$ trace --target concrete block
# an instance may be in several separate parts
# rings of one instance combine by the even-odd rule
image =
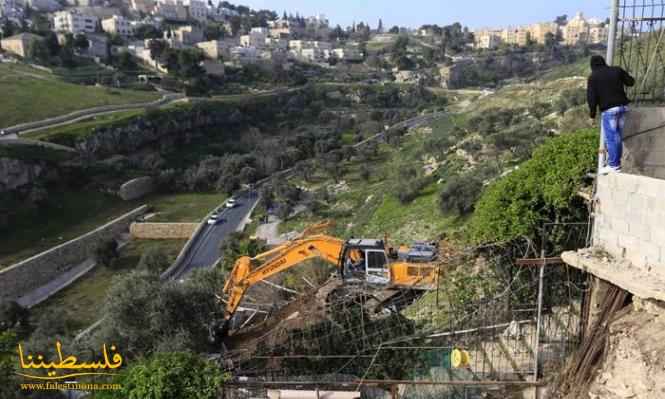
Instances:
[[[618,257],[623,258],[633,259],[633,257],[639,255],[639,241],[637,238],[627,234],[618,234],[618,244],[619,250]]]
[[[650,242],[651,240],[651,228],[650,224],[644,222],[636,218],[631,220],[629,223],[629,231],[630,235],[636,237],[641,241]]]
[[[659,267],[661,260],[661,247],[653,243],[649,242],[640,242],[639,249],[640,255],[642,259],[641,264],[636,264],[637,266],[644,267]]]
[[[665,225],[660,225],[658,226],[652,226],[651,231],[651,242],[662,247],[665,247]]]
[[[611,219],[612,231],[616,234],[623,235],[627,235],[631,233],[630,229],[630,225],[628,221],[622,218],[613,218]]]

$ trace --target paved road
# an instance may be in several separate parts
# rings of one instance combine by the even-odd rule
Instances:
[[[178,272],[172,278],[177,279],[182,278],[195,269],[200,268],[207,268],[213,266],[221,257],[220,245],[225,238],[231,233],[236,231],[243,225],[258,201],[258,195],[254,194],[241,194],[235,197],[238,205],[231,209],[225,209],[222,214],[224,222],[216,225],[206,225],[194,242],[189,253],[183,261],[182,266]]]

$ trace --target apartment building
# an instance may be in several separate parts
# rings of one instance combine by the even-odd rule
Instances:
[[[254,28],[246,35],[242,35],[240,38],[240,45],[244,47],[254,47],[259,49],[266,47],[266,40],[268,33],[267,28]]]
[[[529,28],[530,36],[531,40],[532,40],[539,44],[544,45],[548,36],[550,34],[556,37],[559,31],[559,26],[555,23],[538,23],[530,26]]]
[[[204,36],[203,32],[200,28],[193,26],[182,26],[176,29],[164,32],[164,38],[172,48],[181,48],[194,45],[203,41]]]
[[[231,54],[230,50],[233,46],[233,43],[231,41],[223,40],[211,40],[213,41],[200,42],[195,45],[199,48],[204,52],[205,57],[213,60],[217,60],[221,58],[228,58]]]
[[[53,18],[52,20],[54,31],[59,32],[63,32],[75,34],[84,33],[93,33],[96,31],[99,21],[97,17],[90,15],[86,15],[76,11],[60,11],[53,14]]]
[[[131,21],[122,16],[114,15],[113,17],[102,20],[101,24],[103,31],[112,35],[118,35],[126,37],[134,35],[134,27],[131,22]]]
[[[502,42],[509,44],[520,46],[524,46],[528,45],[530,38],[530,34],[528,30],[520,27],[520,28],[509,27],[505,29],[501,32],[501,38]]]
[[[501,31],[489,30],[485,29],[474,32],[475,47],[481,49],[493,49],[497,47],[501,42]]]

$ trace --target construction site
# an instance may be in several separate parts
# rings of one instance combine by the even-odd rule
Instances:
[[[221,298],[225,304],[224,349],[218,361],[235,377],[224,385],[226,398],[662,398],[665,394],[665,229],[665,206],[660,198],[665,189],[665,111],[657,106],[665,100],[664,5],[653,1],[612,0],[607,60],[627,69],[638,81],[628,94],[633,102],[624,133],[625,151],[624,173],[587,177],[587,187],[578,194],[588,207],[589,219],[571,223],[542,222],[540,238],[461,250],[446,239],[393,249],[388,238],[371,237],[344,240],[327,235],[328,223],[313,226],[292,239],[256,256],[237,259]],[[296,276],[307,288],[297,291],[284,285],[285,275],[297,267],[311,272]],[[472,268],[479,279],[457,279],[459,267]],[[491,284],[481,278],[491,270],[494,275]],[[432,254],[410,256],[416,248]],[[601,142],[599,166],[603,161],[603,146]]]

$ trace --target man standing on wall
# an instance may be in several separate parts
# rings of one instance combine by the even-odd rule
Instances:
[[[590,62],[592,73],[588,80],[587,97],[591,118],[595,119],[598,107],[601,111],[601,132],[604,136],[605,146],[607,153],[607,165],[602,167],[598,173],[602,175],[621,172],[621,162],[623,146],[623,131],[626,112],[629,101],[624,90],[624,86],[633,86],[636,80],[620,67],[609,67],[602,56],[593,55]]]

